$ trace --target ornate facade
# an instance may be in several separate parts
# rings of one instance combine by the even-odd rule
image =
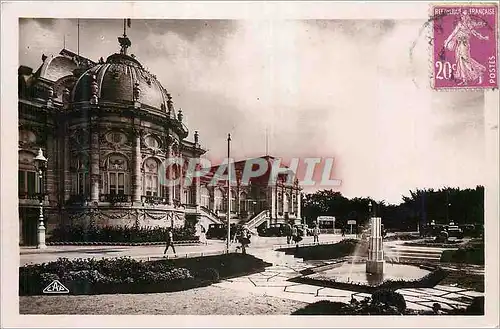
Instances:
[[[64,49],[56,56],[42,56],[42,65],[34,72],[30,67],[20,66],[18,72],[19,100],[19,203],[20,238],[21,244],[35,244],[40,185],[45,193],[43,204],[48,235],[58,224],[91,223],[99,225],[182,226],[188,218],[199,220],[205,227],[209,223],[220,223],[226,208],[226,191],[223,182],[217,187],[210,187],[206,178],[197,179],[191,186],[166,186],[160,182],[161,164],[171,157],[197,158],[207,152],[200,146],[198,132],[194,133],[194,141],[187,140],[188,130],[183,121],[182,111],[176,109],[171,96],[152,73],[148,72],[134,56],[126,54],[131,41],[125,36],[120,38],[121,52],[95,62]],[[300,189],[297,184],[269,187],[261,182],[255,182],[244,188],[234,187],[233,216],[247,221],[260,216],[257,224],[285,218],[300,218]],[[38,181],[33,160],[40,147],[49,160],[43,183]],[[180,167],[170,166],[167,174],[173,177],[185,174]]]

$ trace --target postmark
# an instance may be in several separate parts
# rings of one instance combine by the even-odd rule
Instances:
[[[498,88],[498,4],[467,4],[435,4],[431,5],[432,28],[432,87],[436,90],[463,90],[491,89]]]

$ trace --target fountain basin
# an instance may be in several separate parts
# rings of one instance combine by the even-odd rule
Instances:
[[[418,280],[431,273],[430,271],[413,265],[393,263],[385,263],[383,274],[378,274],[366,273],[366,262],[359,262],[355,263],[345,262],[336,267],[320,272],[305,276],[304,278],[312,279],[316,281],[335,282],[350,284],[363,285],[374,287],[378,286],[387,280],[396,281],[400,280],[411,281]]]

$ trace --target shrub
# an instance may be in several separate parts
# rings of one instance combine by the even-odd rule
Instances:
[[[470,242],[456,250],[446,250],[442,252],[441,258],[441,262],[459,263],[463,263],[480,265],[484,265],[484,240],[471,240]]]
[[[378,290],[372,293],[372,303],[378,303],[396,307],[399,312],[402,313],[406,310],[406,303],[404,298],[401,294],[396,292],[392,290],[387,290],[381,289],[383,290]]]
[[[258,272],[271,264],[266,263],[259,259],[249,255],[233,254],[224,254],[215,256],[170,260],[146,261],[139,261],[126,257],[107,259],[80,259],[70,260],[62,258],[54,262],[42,264],[26,265],[19,268],[19,280],[20,295],[38,295],[42,293],[43,289],[55,279],[60,279],[61,283],[69,289],[71,294],[127,293],[138,293],[174,291],[188,289],[219,281],[221,277],[226,278]],[[195,277],[191,273],[196,273]]]
[[[43,287],[45,287],[47,286],[55,280],[57,280],[59,281],[60,279],[58,275],[53,273],[42,273],[40,276],[40,282]]]
[[[358,249],[361,254],[364,253],[365,242],[354,239],[345,239],[335,244],[325,245],[320,245],[304,247],[300,247],[297,252],[295,248],[287,248],[279,249],[279,251],[283,251],[288,254],[296,253],[295,254],[296,257],[302,258],[305,260],[319,260],[340,258],[351,255]]]
[[[220,275],[218,271],[216,269],[212,268],[206,268],[208,269],[204,269],[200,270],[197,274],[197,277],[203,280],[204,280],[211,282],[219,282],[220,280]]]
[[[46,242],[103,242],[128,243],[164,242],[166,235],[166,228],[162,227],[111,226],[98,227],[91,225],[86,227],[79,225],[59,225],[51,231],[51,235]],[[185,227],[173,229],[174,241],[178,241],[199,240],[195,235],[195,228],[191,225],[186,225]]]

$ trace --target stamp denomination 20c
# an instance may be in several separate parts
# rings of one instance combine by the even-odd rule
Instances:
[[[498,6],[494,4],[467,4],[432,5],[433,61],[433,88],[437,90],[450,89],[490,89],[498,87],[498,40],[497,36],[498,30]]]

